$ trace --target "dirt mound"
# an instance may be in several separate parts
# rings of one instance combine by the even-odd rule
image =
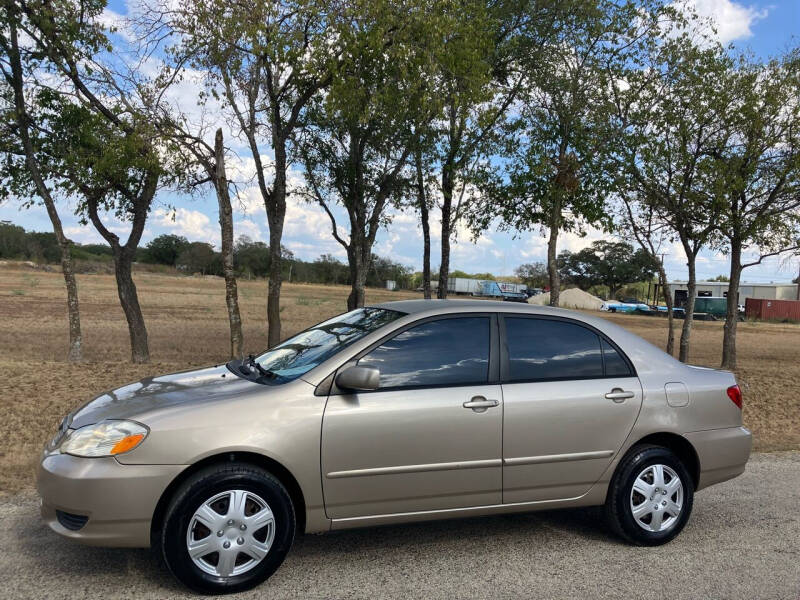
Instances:
[[[571,288],[560,292],[559,303],[560,307],[565,308],[583,310],[601,310],[604,301],[578,288]],[[532,297],[528,299],[528,303],[538,305],[545,305],[549,304],[550,298],[550,293],[544,293]]]

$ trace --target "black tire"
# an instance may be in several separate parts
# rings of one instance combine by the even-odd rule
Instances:
[[[675,538],[685,526],[690,516],[693,504],[694,482],[686,467],[674,453],[665,447],[649,445],[640,445],[632,448],[620,462],[610,485],[605,506],[606,521],[615,534],[632,544],[646,546],[655,546],[664,544]],[[679,477],[683,486],[683,501],[680,513],[675,521],[668,529],[658,532],[648,531],[636,523],[631,507],[631,492],[636,479],[647,467],[660,464],[670,467]]]
[[[197,472],[184,482],[175,493],[166,511],[158,542],[160,554],[171,572],[176,578],[191,589],[204,594],[223,594],[243,591],[256,586],[271,576],[282,563],[291,546],[295,535],[296,521],[294,509],[289,494],[279,480],[265,470],[251,464],[231,462],[226,464],[214,465]],[[264,500],[272,511],[275,519],[275,527],[273,543],[263,560],[247,572],[228,577],[221,577],[205,572],[194,563],[186,547],[187,531],[193,516],[198,507],[216,494],[233,489],[238,489],[254,493]]]

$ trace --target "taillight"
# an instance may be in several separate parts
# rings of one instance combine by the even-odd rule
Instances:
[[[727,395],[736,406],[740,409],[742,409],[742,393],[738,385],[733,385],[727,389]]]

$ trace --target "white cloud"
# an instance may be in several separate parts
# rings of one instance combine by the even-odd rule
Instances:
[[[210,218],[202,212],[181,207],[174,210],[159,208],[153,211],[152,218],[155,224],[176,234],[185,236],[191,241],[204,241],[218,246],[220,234],[218,228],[212,227]]]
[[[751,26],[768,16],[769,8],[760,9],[754,6],[747,6],[731,0],[684,0],[680,3],[695,11],[700,17],[708,19],[713,23],[716,30],[716,37],[720,43],[725,44],[735,40],[748,38],[752,36]]]

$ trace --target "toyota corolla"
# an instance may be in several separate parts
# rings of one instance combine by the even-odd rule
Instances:
[[[195,590],[208,593],[241,591],[264,581],[280,566],[297,534],[403,522],[602,505],[612,532],[631,543],[647,546],[667,543],[687,525],[696,491],[742,474],[749,456],[752,436],[742,425],[742,395],[731,372],[685,365],[624,329],[604,319],[564,310],[496,302],[419,300],[386,303],[357,309],[320,323],[257,356],[218,366],[146,379],[103,394],[68,415],[44,452],[37,477],[44,520],[59,534],[91,545],[156,547],[175,577]]]

